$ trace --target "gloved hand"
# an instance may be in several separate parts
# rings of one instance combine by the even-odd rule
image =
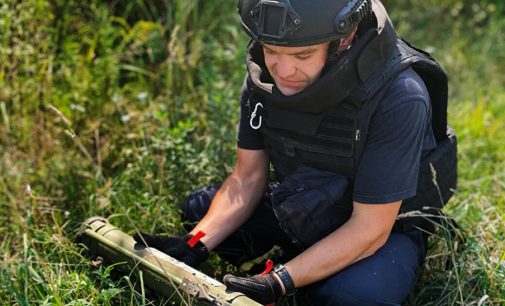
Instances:
[[[279,282],[272,274],[276,272],[271,272],[261,275],[256,275],[248,278],[238,277],[231,275],[225,275],[223,281],[229,290],[241,292],[252,299],[264,305],[274,303],[283,295],[281,284]]]
[[[194,236],[190,234],[180,237],[155,235],[141,232],[134,234],[133,238],[138,243],[149,247],[153,247],[164,253],[177,259],[192,267],[197,267],[210,256],[206,247],[201,241],[197,241],[192,248],[187,242]]]

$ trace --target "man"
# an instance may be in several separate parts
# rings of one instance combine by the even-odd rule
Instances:
[[[417,227],[422,223],[419,218],[402,223],[398,215],[427,205],[440,207],[450,196],[449,187],[455,186],[455,140],[446,136],[447,79],[435,61],[397,38],[383,6],[378,0],[277,0],[240,0],[238,7],[243,26],[252,39],[247,58],[248,72],[242,91],[236,167],[221,186],[211,186],[193,193],[185,204],[183,219],[197,224],[185,237],[167,237],[145,234],[135,236],[137,241],[157,248],[193,266],[199,265],[213,250],[237,266],[268,251],[277,244],[283,251],[276,269],[246,278],[227,275],[224,280],[229,289],[242,292],[261,303],[270,304],[302,287],[315,305],[400,305],[413,286],[418,269],[425,256],[425,235]],[[286,214],[280,209],[285,198],[275,203],[276,188],[268,184],[279,180],[279,188],[307,169],[310,173],[339,174],[341,194],[338,198],[332,197],[332,213],[302,224],[285,224],[297,216],[289,208]],[[304,229],[315,228],[324,223],[333,224],[316,234],[316,241],[303,242]],[[432,188],[430,168],[443,182]],[[271,164],[275,178],[268,175]],[[309,196],[299,206],[312,201]]]

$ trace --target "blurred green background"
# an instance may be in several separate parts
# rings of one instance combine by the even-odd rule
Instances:
[[[107,216],[113,224],[130,233],[136,227],[146,231],[181,233],[180,206],[189,191],[213,182],[222,181],[233,167],[239,104],[239,91],[244,75],[245,48],[248,40],[240,29],[235,0],[205,1],[157,0],[107,1],[43,0],[0,0],[0,305],[84,305],[163,304],[168,302],[151,295],[146,296],[134,290],[135,276],[113,276],[114,267],[92,268],[74,241],[79,223],[93,215]],[[400,36],[431,53],[448,71],[450,82],[449,120],[457,132],[459,143],[459,189],[446,209],[460,224],[467,243],[458,246],[443,233],[430,238],[431,250],[414,290],[405,303],[409,305],[505,305],[505,179],[505,17],[505,2],[497,0],[426,0],[398,1],[384,0]],[[215,257],[203,269],[218,279],[228,267]]]

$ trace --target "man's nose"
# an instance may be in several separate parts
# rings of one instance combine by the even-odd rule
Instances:
[[[289,59],[290,58],[284,56],[280,56],[277,63],[277,75],[282,78],[287,78],[295,74],[296,70],[296,66],[294,65],[293,61]]]

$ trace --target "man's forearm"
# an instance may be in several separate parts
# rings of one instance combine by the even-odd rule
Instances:
[[[206,215],[190,233],[194,234],[202,230],[206,235],[201,240],[210,251],[214,248],[236,230],[251,216],[264,194],[267,182],[265,178],[241,178],[233,172],[225,181],[216,194]]]
[[[320,241],[285,265],[288,272],[291,276],[296,287],[301,287],[323,279],[338,272],[353,263],[372,254],[374,250],[369,247],[377,242],[372,239],[366,234],[360,233],[356,234],[356,230],[351,224],[347,223],[336,231]],[[367,249],[370,254],[364,254]]]
[[[296,287],[301,287],[323,279],[334,274],[352,264],[371,255],[385,243],[389,235],[390,230],[400,204],[400,202],[384,208],[390,211],[381,219],[385,219],[386,224],[367,222],[367,218],[353,217],[345,224],[337,230],[318,242],[285,265],[287,270],[292,278]],[[376,218],[370,218],[371,221]]]

